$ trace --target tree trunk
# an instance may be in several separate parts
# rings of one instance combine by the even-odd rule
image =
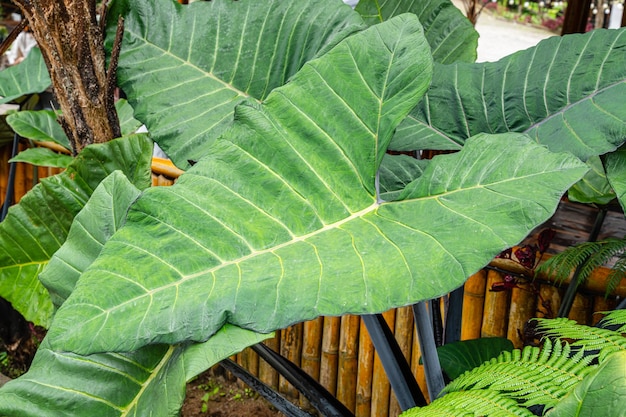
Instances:
[[[114,107],[114,97],[115,81],[114,76],[115,64],[107,77],[104,47],[104,38],[102,28],[98,25],[95,0],[12,0],[21,10],[41,50],[49,71],[54,92],[63,114],[59,119],[74,149],[74,153],[78,153],[86,146],[93,143],[103,143],[115,138],[121,136],[118,117]]]

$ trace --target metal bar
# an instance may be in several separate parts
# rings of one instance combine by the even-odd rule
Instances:
[[[420,302],[413,305],[413,309],[420,348],[422,354],[422,358],[429,396],[432,401],[438,397],[445,385],[443,375],[436,348],[433,331],[425,302]]]
[[[270,387],[265,384],[253,375],[230,359],[227,359],[220,362],[220,365],[230,372],[249,386],[274,406],[275,408],[288,417],[313,417],[311,414],[299,408]]]
[[[401,409],[404,411],[417,406],[425,406],[427,403],[414,376],[412,375],[410,367],[397,342],[382,315],[378,314],[374,315],[364,315],[362,318],[365,324],[371,339],[392,387]]]
[[[302,394],[306,397],[313,407],[317,409],[321,414],[327,417],[354,417],[353,413],[331,394],[320,384],[300,368],[293,363],[263,344],[256,344],[251,347],[259,356],[274,368]]]
[[[461,336],[463,303],[464,295],[464,286],[461,286],[450,293],[448,309],[446,314],[444,343],[452,343],[460,340]]]
[[[9,174],[5,199],[2,206],[0,213],[0,222],[4,220],[8,212],[9,207],[12,205],[13,201],[14,186],[16,171],[16,162],[10,163]],[[14,135],[13,145],[12,149],[11,158],[15,157],[17,155],[19,142],[19,137],[16,132]]]

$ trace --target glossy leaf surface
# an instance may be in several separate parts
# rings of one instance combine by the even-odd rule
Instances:
[[[485,338],[462,341],[444,345],[437,348],[437,352],[443,369],[450,379],[454,379],[463,373],[481,365],[484,362],[496,357],[503,351],[512,351],[514,347],[511,341],[506,338]]]
[[[69,141],[64,131],[56,119],[56,112],[52,110],[39,110],[37,111],[22,111],[12,114],[7,117],[7,122],[16,133],[25,138],[37,141],[48,141],[56,143],[69,150],[71,149]]]

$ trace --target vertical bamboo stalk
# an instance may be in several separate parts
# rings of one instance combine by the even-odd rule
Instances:
[[[259,377],[261,380],[263,382],[274,389],[278,389],[278,372],[266,362],[260,359],[259,364]],[[280,345],[281,331],[276,329],[274,338],[267,339],[263,343],[268,347],[276,352],[280,352]]]
[[[390,394],[391,390],[389,381],[384,369],[381,361],[378,355],[376,353],[374,360],[372,383],[372,415],[378,417],[388,417],[390,399]],[[395,329],[395,321],[396,309],[387,311],[382,315],[391,329]]]
[[[319,318],[304,323],[303,346],[302,350],[301,367],[303,371],[318,381],[320,380],[321,346],[323,331],[323,317],[317,317]],[[304,396],[300,396],[300,407],[306,411],[312,412],[314,409],[309,402]]]
[[[570,312],[568,317],[573,320],[580,324],[587,325],[591,323],[591,298],[587,296],[577,293],[574,298]]]
[[[539,295],[539,301],[541,305],[538,305],[537,317],[542,318],[542,317],[549,318],[555,318],[561,303],[561,295],[558,289],[551,285],[544,285],[546,284],[540,286]]]
[[[524,325],[535,316],[536,310],[536,295],[532,290],[532,285],[529,283],[520,283],[517,288],[513,288],[511,292],[511,297],[509,313],[509,318],[507,332],[507,338],[512,341],[515,348],[522,348],[524,343],[523,338]]]
[[[360,323],[359,339],[358,368],[357,377],[356,396],[355,417],[369,417],[373,414],[371,412],[372,394],[372,382],[374,358],[374,349],[373,344],[362,319]]]
[[[337,389],[337,378],[338,356],[340,329],[340,317],[324,317],[322,343],[322,353],[320,367],[320,382],[332,395],[336,395]]]
[[[21,199],[27,192],[29,188],[28,185],[26,164],[22,163],[17,163],[16,166],[15,184],[13,204],[17,204]]]
[[[350,411],[354,413],[356,408],[356,393],[358,366],[358,348],[360,321],[360,317],[351,315],[346,315],[341,318],[341,326],[339,346],[338,374],[337,383],[337,393],[336,398],[346,406]]]
[[[481,270],[469,277],[465,284],[463,302],[462,328],[461,331],[461,340],[475,339],[480,338],[485,299],[486,278],[487,274],[485,270]]]
[[[413,340],[414,320],[413,311],[411,306],[399,308],[396,311],[395,328],[394,332],[395,338],[404,356],[410,365],[411,361]],[[390,403],[389,416],[395,416],[400,415],[402,411],[393,391],[392,392]]]
[[[490,290],[494,283],[503,281],[503,275],[490,269],[487,274],[487,280],[485,296],[485,301],[482,325],[481,330],[481,337],[506,337],[507,330],[508,312],[509,299],[510,295],[508,291],[495,292]]]
[[[594,314],[592,316],[592,325],[596,324],[605,316],[604,312],[610,311],[614,309],[616,305],[615,298],[606,298],[603,296],[594,296],[593,301],[593,310]]]
[[[303,323],[298,323],[281,331],[280,354],[292,362],[297,366],[300,366],[301,358],[303,334]],[[300,392],[283,377],[279,375],[279,392],[286,394],[291,401],[298,402]]]

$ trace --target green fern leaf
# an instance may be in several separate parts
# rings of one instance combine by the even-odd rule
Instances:
[[[601,323],[603,327],[619,325],[620,327],[615,330],[618,333],[626,333],[626,310],[622,309],[623,310],[614,310],[609,313],[602,319]]]
[[[589,356],[585,356],[582,350],[572,356],[569,344],[553,343],[547,338],[542,349],[535,347],[527,347],[522,350],[517,349],[511,352],[504,352],[498,357],[462,375],[450,383],[444,391],[449,393],[471,389],[480,389],[487,388],[501,392],[505,395],[523,402],[523,406],[542,405],[549,407],[554,405],[564,396],[594,367],[588,365],[593,358]]]
[[[538,332],[545,337],[553,339],[569,339],[571,346],[578,347],[587,352],[598,351],[598,359],[600,363],[611,353],[622,350],[626,350],[626,338],[622,336],[620,331],[614,331],[606,329],[581,325],[572,320],[564,318],[556,319],[536,319]],[[613,320],[617,320],[620,316],[616,314]]]
[[[426,407],[409,409],[400,417],[463,417],[467,416],[512,417],[530,417],[535,415],[524,408],[520,407],[516,401],[503,395],[497,391],[488,389],[486,390],[474,390],[450,393],[434,401]]]

